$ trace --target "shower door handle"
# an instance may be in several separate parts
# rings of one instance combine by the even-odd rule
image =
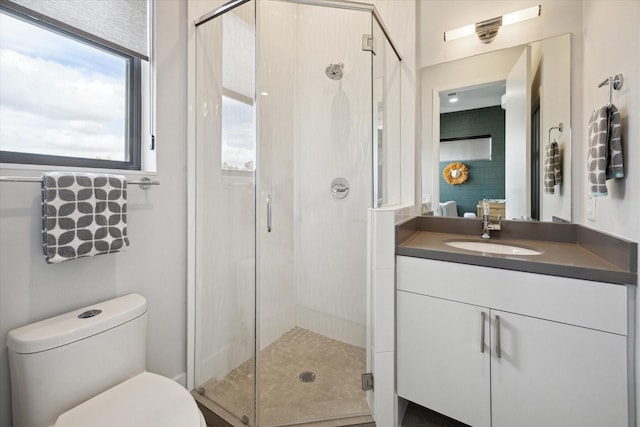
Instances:
[[[271,232],[272,230],[272,196],[268,194],[266,204],[267,202],[267,232]]]

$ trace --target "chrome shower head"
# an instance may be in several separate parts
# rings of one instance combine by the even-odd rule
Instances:
[[[343,69],[344,65],[343,63],[340,63],[336,64],[330,64],[330,65],[326,67],[325,72],[327,76],[328,77],[333,80],[338,80],[342,79],[343,75]]]

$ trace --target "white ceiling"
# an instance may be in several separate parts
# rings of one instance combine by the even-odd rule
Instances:
[[[501,105],[501,97],[505,94],[505,90],[506,85],[505,81],[502,81],[493,83],[475,86],[466,87],[440,92],[440,113],[446,113]],[[456,93],[459,102],[453,103],[449,102],[452,93]]]

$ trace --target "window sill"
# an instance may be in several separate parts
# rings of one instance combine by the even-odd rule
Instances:
[[[157,177],[157,171],[149,171],[127,170],[96,168],[90,168],[61,166],[39,165],[32,165],[8,163],[0,163],[0,175],[11,175],[11,171],[19,172],[20,175],[27,175],[30,171],[34,174],[42,174],[43,172],[56,171],[68,171],[92,173],[117,174],[136,177]]]

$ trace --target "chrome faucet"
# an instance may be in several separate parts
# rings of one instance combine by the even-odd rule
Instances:
[[[491,224],[489,220],[490,208],[488,199],[484,198],[482,202],[483,214],[483,228],[481,237],[484,239],[490,239],[490,230],[501,230],[501,218],[502,217],[498,216],[498,224]]]

